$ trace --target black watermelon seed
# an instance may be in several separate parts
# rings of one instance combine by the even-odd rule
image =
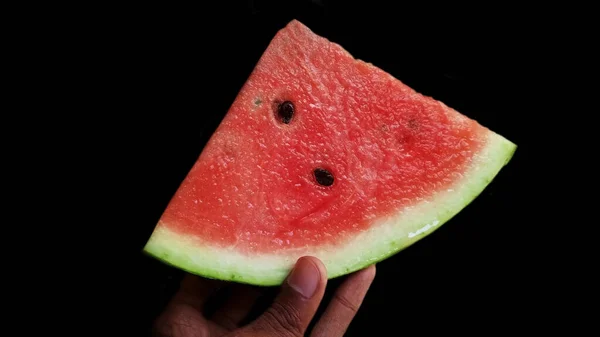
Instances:
[[[317,182],[321,185],[326,186],[330,186],[332,185],[334,181],[334,177],[331,172],[325,169],[320,168],[316,168],[314,171],[314,175]]]
[[[292,102],[288,101],[285,101],[278,105],[278,116],[281,122],[286,123],[284,124],[289,124],[293,117],[295,110],[295,108]]]

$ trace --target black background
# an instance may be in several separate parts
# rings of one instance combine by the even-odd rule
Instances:
[[[491,6],[487,8],[419,3],[360,1],[362,2],[326,1],[250,1],[207,3],[190,9],[145,5],[138,8],[114,9],[89,35],[98,42],[92,65],[102,86],[93,117],[85,123],[104,126],[96,148],[110,160],[96,163],[110,179],[103,188],[111,195],[102,201],[103,213],[119,231],[117,242],[99,252],[103,264],[94,269],[94,279],[111,291],[97,291],[100,302],[108,302],[109,309],[98,303],[97,310],[82,321],[83,325],[108,327],[117,335],[148,335],[153,320],[177,286],[182,273],[140,254],[160,214],[228,109],[273,35],[295,17],[316,33],[338,43],[356,57],[375,64],[418,91],[443,102],[520,145],[512,161],[471,205],[441,228],[403,252],[379,264],[376,279],[347,336],[401,335],[410,331],[451,333],[509,331],[528,321],[535,291],[530,276],[537,266],[531,262],[533,246],[523,244],[530,222],[524,206],[531,197],[531,181],[525,178],[532,152],[529,143],[528,120],[535,117],[533,90],[537,79],[536,49],[543,39],[538,28],[530,26],[532,12],[520,7]],[[340,280],[333,280],[331,291]]]

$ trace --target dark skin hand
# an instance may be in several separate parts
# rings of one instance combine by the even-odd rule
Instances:
[[[278,294],[270,307],[255,320],[244,326],[239,325],[248,314],[255,302],[261,294],[255,287],[233,284],[232,297],[209,318],[203,314],[204,304],[218,287],[219,282],[188,275],[183,280],[179,290],[173,297],[165,310],[155,322],[154,335],[158,337],[294,337],[305,336],[306,329],[313,318],[322,300],[327,282],[326,269],[319,259],[312,257],[301,257],[290,274],[282,285]],[[375,266],[373,265],[360,271],[351,274],[337,290],[328,306],[313,328],[310,337],[342,337],[359,308],[375,276]]]

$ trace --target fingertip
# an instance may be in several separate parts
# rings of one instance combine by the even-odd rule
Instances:
[[[193,274],[187,273],[181,280],[180,286],[185,289],[197,289],[200,287],[205,287],[218,288],[223,285],[223,281],[212,279],[204,278]]]
[[[376,265],[374,264],[366,268],[365,271],[366,275],[370,277],[372,279],[374,279],[376,275]]]
[[[326,267],[322,261],[318,258],[314,256],[304,256],[299,258],[296,264],[297,265],[300,263],[311,263],[318,271],[320,275],[321,281],[326,281],[327,279],[327,271]]]
[[[287,279],[287,284],[297,292],[307,299],[311,298],[316,294],[320,294],[322,293],[327,281],[326,271],[322,262],[317,258],[309,256],[305,256],[298,259],[290,274]]]
[[[270,336],[279,335],[283,332],[288,332],[292,335],[303,336],[306,329],[316,312],[323,297],[327,281],[327,273],[326,268],[321,260],[313,256],[302,256],[296,260],[296,262],[283,285],[280,292],[266,312],[250,325],[248,329],[256,333],[251,335]]]
[[[178,290],[171,300],[171,303],[178,304],[182,304],[182,303],[190,305],[200,310],[202,310],[204,304],[211,295],[219,288],[220,282],[215,280],[207,279],[191,274],[186,274],[181,281]]]
[[[376,273],[376,269],[375,265],[370,265],[349,275],[336,290],[332,299],[314,328],[311,336],[343,336],[361,306],[366,295],[374,279]]]
[[[371,265],[354,273],[355,277],[357,277],[369,283],[371,283],[374,279],[376,275],[376,267],[375,265]]]

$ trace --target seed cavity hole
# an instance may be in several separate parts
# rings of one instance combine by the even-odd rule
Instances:
[[[294,104],[290,101],[285,101],[277,105],[277,116],[280,121],[285,124],[289,124],[291,121],[293,117],[295,112],[295,108]]]
[[[325,169],[321,168],[316,168],[313,172],[315,178],[318,184],[322,185],[323,186],[331,186],[334,182],[334,178],[333,174],[329,171]]]

